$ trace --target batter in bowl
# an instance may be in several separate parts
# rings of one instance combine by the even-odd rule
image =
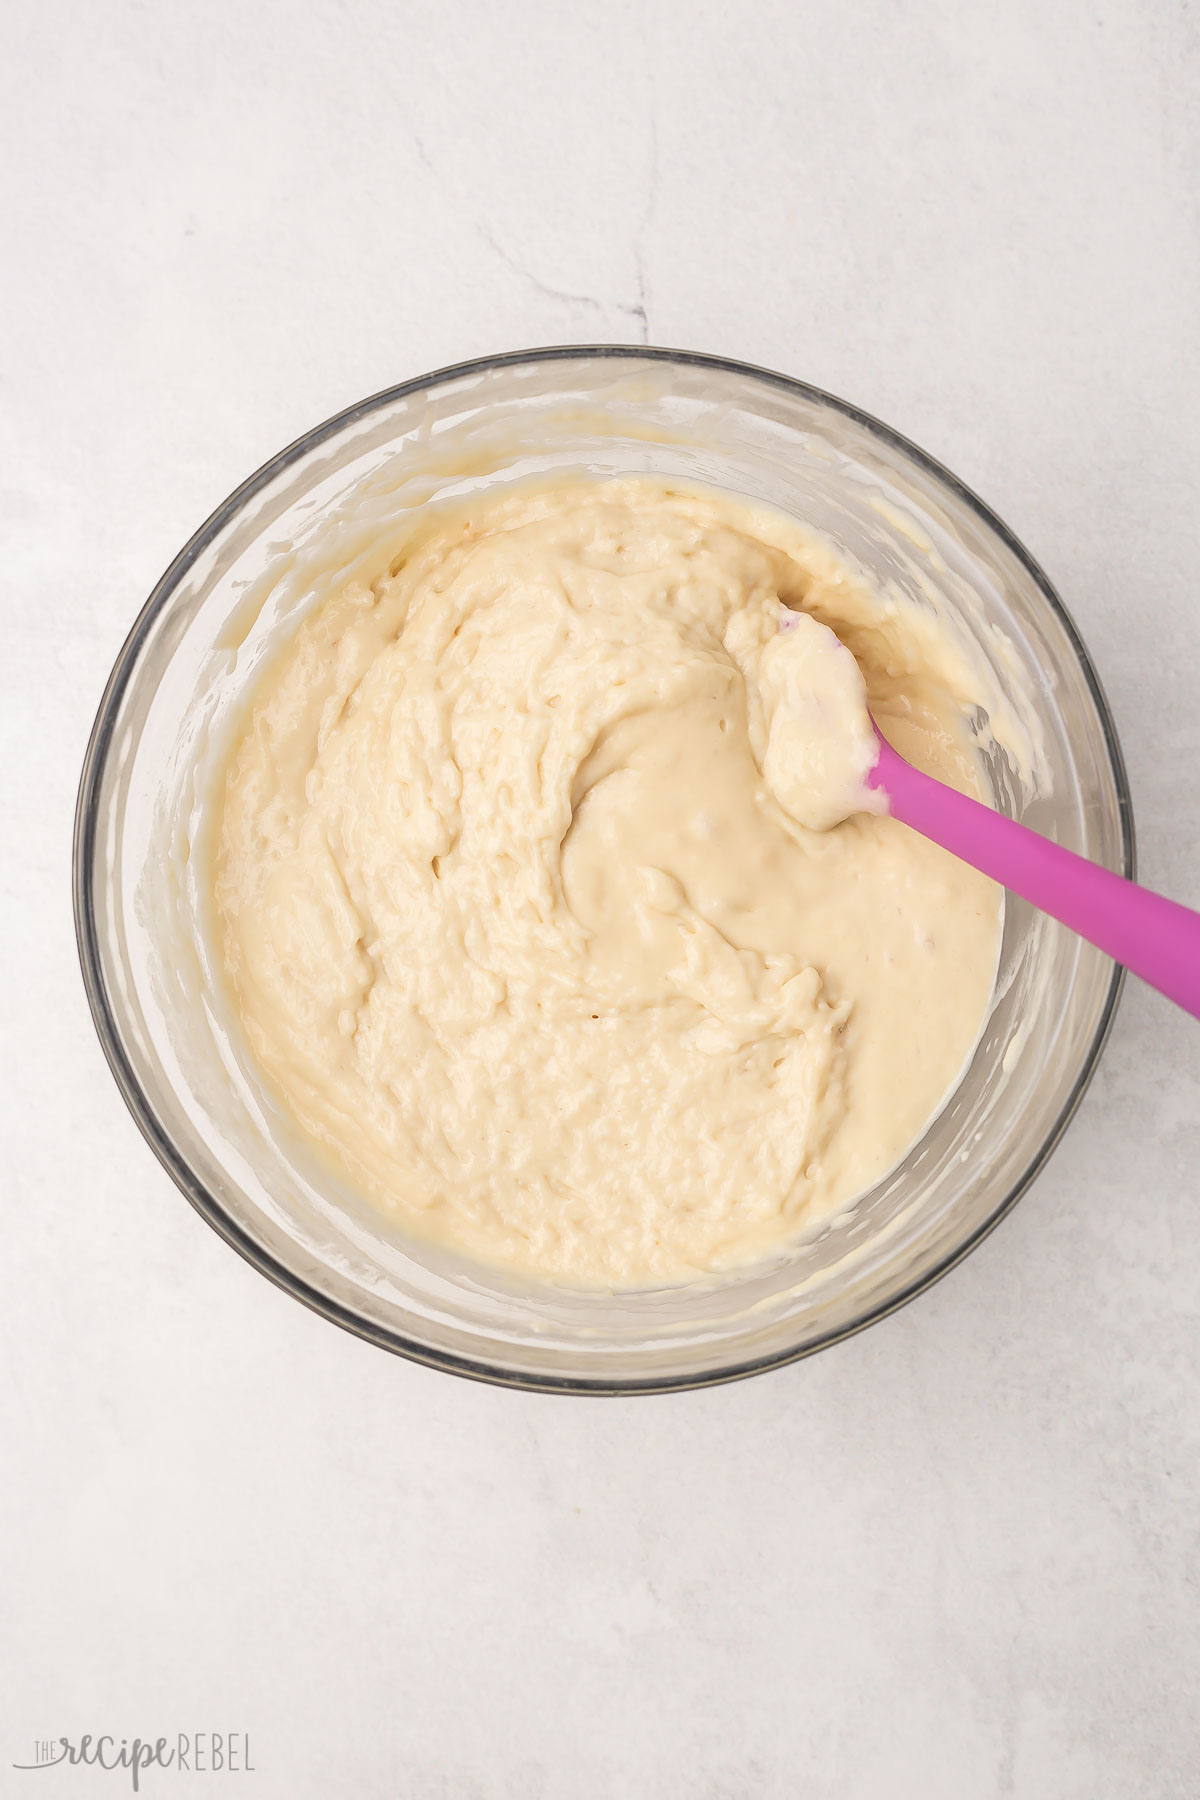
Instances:
[[[254,1058],[321,1154],[401,1228],[488,1262],[575,1286],[637,1287],[730,1269],[778,1249],[877,1181],[910,1147],[950,1092],[981,1030],[996,968],[1002,903],[995,885],[889,818],[856,811],[873,755],[865,701],[905,755],[945,780],[978,791],[962,719],[977,698],[970,663],[931,613],[876,593],[797,523],[729,496],[634,478],[516,488],[416,519],[410,541],[370,585],[355,583],[317,608],[261,678],[224,777],[215,866],[216,913],[233,1000]]]

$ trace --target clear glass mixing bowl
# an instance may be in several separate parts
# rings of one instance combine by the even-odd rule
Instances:
[[[817,1350],[885,1315],[947,1272],[1010,1210],[1051,1152],[1084,1092],[1111,1023],[1122,977],[1107,959],[1010,897],[990,1018],[956,1093],[901,1164],[845,1216],[770,1263],[709,1284],[606,1297],[526,1284],[398,1237],[318,1164],[267,1093],[232,1030],[211,952],[203,855],[210,771],[264,654],[317,595],[304,572],[304,549],[318,533],[344,575],[378,550],[402,509],[544,471],[662,472],[771,502],[812,525],[872,575],[939,609],[974,645],[1032,723],[1036,752],[1020,775],[998,751],[986,759],[997,805],[1076,850],[1129,875],[1134,851],[1128,793],[1112,717],[1079,636],[1044,575],[1004,525],[947,471],[894,432],[835,398],[779,375],[692,353],[607,347],[529,351],[466,364],[397,386],[320,425],[249,478],[196,533],[159,582],[125,644],[103,697],[83,771],[76,823],[74,900],[83,973],[97,1029],[120,1089],[149,1143],[192,1205],[259,1270],[329,1319],[386,1348],[450,1371],[529,1388],[626,1393],[688,1387],[747,1375]]]

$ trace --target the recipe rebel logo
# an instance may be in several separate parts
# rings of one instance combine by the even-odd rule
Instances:
[[[55,1767],[93,1767],[112,1772],[124,1771],[135,1794],[141,1791],[141,1776],[152,1770],[221,1775],[255,1773],[249,1733],[200,1732],[148,1739],[85,1734],[73,1739],[66,1736],[36,1740],[32,1760],[12,1762],[14,1770],[33,1772]]]

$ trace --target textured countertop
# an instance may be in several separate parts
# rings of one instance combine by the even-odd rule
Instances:
[[[129,1792],[127,1773],[11,1770],[58,1735],[248,1735],[253,1773],[195,1774],[188,1789],[296,1800],[1191,1800],[1200,1790],[1200,1027],[1131,983],[1094,1087],[1047,1171],[997,1234],[936,1291],[856,1340],[770,1377],[693,1396],[601,1403],[496,1392],[405,1365],[338,1332],[257,1277],[190,1212],[136,1135],[94,1042],[75,962],[68,884],[71,809],[83,747],[110,663],[152,582],[200,520],[252,468],[319,418],[402,377],[492,349],[577,340],[648,341],[720,352],[783,369],[841,394],[917,439],[989,500],[1051,572],[1106,681],[1130,767],[1144,880],[1200,904],[1200,226],[1200,25],[1195,7],[1158,0],[756,4],[434,5],[363,0],[163,6],[48,1],[11,13],[0,72],[5,283],[0,296],[4,658],[2,1133],[0,1793],[36,1798]],[[149,1771],[142,1793],[182,1792],[176,1772]]]

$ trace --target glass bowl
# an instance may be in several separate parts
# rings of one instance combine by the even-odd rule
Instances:
[[[719,1280],[614,1296],[564,1291],[493,1272],[398,1236],[319,1164],[261,1083],[234,1030],[213,955],[204,867],[212,775],[263,657],[319,594],[305,568],[305,545],[332,545],[340,580],[369,565],[405,508],[547,471],[651,472],[703,482],[773,504],[812,525],[874,578],[938,609],[987,661],[997,685],[1026,716],[1035,750],[1020,775],[999,751],[984,760],[998,806],[1113,870],[1133,873],[1129,798],[1113,721],[1080,637],[1044,575],[1004,525],[952,475],[902,437],[843,402],[794,380],[715,357],[605,346],[526,351],[468,363],[399,385],[321,424],[254,474],[203,525],[159,581],[122,650],[104,694],[83,769],[76,821],[74,887],[81,965],[96,1026],[120,1090],[149,1143],[192,1205],[259,1270],[327,1318],[383,1347],[447,1371],[532,1389],[619,1393],[677,1389],[746,1376],[813,1352],[884,1316],[946,1273],[998,1223],[1041,1168],[1079,1103],[1111,1024],[1122,976],[1106,958],[1010,896],[991,1013],[957,1090],[901,1164],[847,1212],[770,1261]]]

